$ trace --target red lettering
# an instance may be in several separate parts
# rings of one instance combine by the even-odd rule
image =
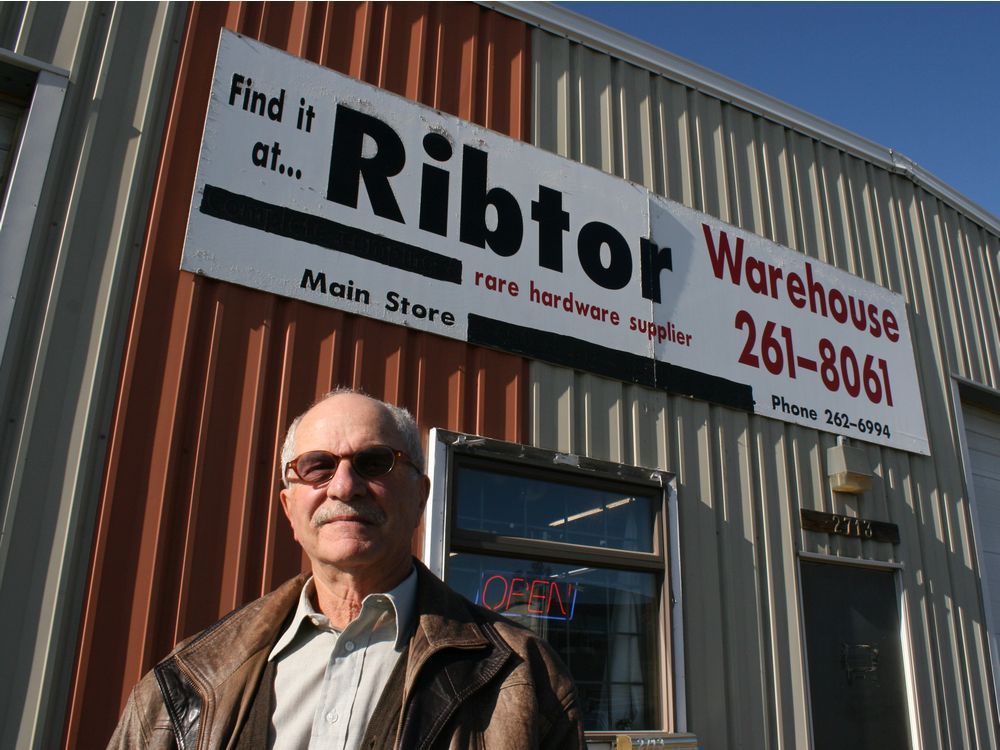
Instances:
[[[810,263],[806,262],[806,284],[811,312],[815,313],[819,312],[823,317],[827,317],[827,303],[825,290],[821,283],[813,280],[812,267]],[[817,298],[820,304],[816,304]]]
[[[760,294],[766,294],[767,292],[765,264],[753,256],[748,256],[746,263],[746,276],[748,288],[755,293]]]
[[[725,232],[720,231],[718,251],[716,247],[709,225],[703,223],[703,230],[714,273],[718,279],[723,279],[724,265],[728,267],[730,281],[735,285],[739,285],[741,279],[742,271],[743,239],[737,237],[735,259],[730,249],[728,237]]]
[[[882,318],[883,326],[886,336],[890,341],[895,342],[899,341],[899,332],[898,323],[893,313],[889,310],[884,310]]]
[[[882,330],[881,322],[878,315],[878,310],[877,306],[870,304],[868,307],[868,318],[870,322],[869,331],[873,337],[877,338],[881,336]]]
[[[863,300],[853,298],[855,297],[849,295],[848,299],[851,321],[857,330],[864,331],[866,326],[865,309],[865,304]]]
[[[513,604],[512,604],[515,594],[522,599],[526,599],[527,595],[527,584],[525,578],[516,577],[510,580],[509,593],[504,608],[505,610],[509,610]],[[519,592],[515,592],[515,588],[519,581],[524,586],[523,591]]]
[[[528,598],[528,612],[536,614],[547,614],[547,608],[546,603],[547,595],[544,590],[548,585],[548,581],[537,579],[531,582],[530,594]],[[540,599],[543,603],[541,608],[535,609],[532,605],[534,601]],[[539,585],[543,588],[542,593],[537,593]]]
[[[842,324],[846,322],[848,314],[846,301],[843,294],[838,289],[832,289],[829,294],[829,300],[830,310],[833,317],[837,322]]]
[[[476,286],[483,286],[488,290],[501,294],[505,292],[512,297],[517,297],[519,293],[519,289],[517,283],[513,281],[509,281],[504,278],[484,273],[480,271],[476,271],[474,277],[474,282]]]
[[[483,585],[480,600],[483,606],[494,611],[501,609],[504,605],[508,594],[508,585],[506,580],[503,576],[497,575],[492,575]],[[490,604],[487,598],[487,592],[492,582],[500,581],[503,587],[503,592],[495,605]]]
[[[793,272],[786,277],[787,285],[787,291],[789,299],[796,308],[802,309],[806,304],[806,299],[804,295],[805,289],[801,276]]]
[[[768,265],[768,271],[770,290],[770,294],[774,299],[778,299],[777,282],[783,277],[783,272],[781,268],[777,266],[772,266]]]
[[[481,586],[478,602],[490,610],[516,616],[550,617],[569,620],[573,616],[572,605],[568,612],[566,601],[571,605],[575,602],[573,584],[561,584],[548,578],[527,579],[522,577],[509,578],[502,574],[492,574],[485,578]]]
[[[548,601],[546,606],[547,612],[552,612],[552,601],[554,597],[558,601],[560,613],[565,616],[567,613],[561,597],[557,583],[553,581],[550,588]]]

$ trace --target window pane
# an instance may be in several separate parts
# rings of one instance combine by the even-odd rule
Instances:
[[[659,576],[646,572],[624,571],[455,552],[448,559],[446,579],[451,586],[474,601],[515,620],[548,640],[567,664],[580,690],[585,727],[589,731],[660,730],[659,705],[658,604]]]
[[[656,514],[659,504],[659,495],[634,487],[623,486],[617,490],[588,487],[491,471],[475,467],[460,466],[456,472],[457,524],[459,528],[511,536],[633,551],[652,552]]]

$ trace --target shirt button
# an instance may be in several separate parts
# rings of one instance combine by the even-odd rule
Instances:
[[[339,718],[339,714],[335,711],[331,711],[326,714],[326,719],[330,724],[335,723]]]
[[[355,645],[353,641],[348,640],[345,644],[345,650],[349,652],[350,652],[354,651]]]

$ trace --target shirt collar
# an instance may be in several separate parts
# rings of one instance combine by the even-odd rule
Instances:
[[[364,618],[386,601],[391,605],[394,616],[394,624],[396,629],[395,650],[400,652],[410,638],[413,627],[417,582],[416,568],[412,567],[409,575],[398,585],[389,592],[369,594],[362,602],[362,610],[354,622]],[[317,630],[326,630],[338,632],[331,627],[328,618],[312,606],[312,598],[315,591],[315,580],[310,576],[306,581],[300,593],[296,609],[288,625],[279,638],[270,652],[268,660],[272,660],[291,645],[304,622],[311,621]]]

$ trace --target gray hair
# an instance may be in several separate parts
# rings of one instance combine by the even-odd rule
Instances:
[[[348,394],[359,395],[370,399],[378,404],[385,410],[403,441],[403,448],[418,467],[424,467],[424,459],[419,428],[412,414],[405,408],[375,398],[359,389],[344,386],[340,386],[324,394],[293,420],[289,426],[281,450],[281,458],[280,471],[283,484],[287,487],[288,482],[285,476],[285,468],[289,462],[295,458],[295,437],[297,429],[304,416],[316,406],[337,395]]]

